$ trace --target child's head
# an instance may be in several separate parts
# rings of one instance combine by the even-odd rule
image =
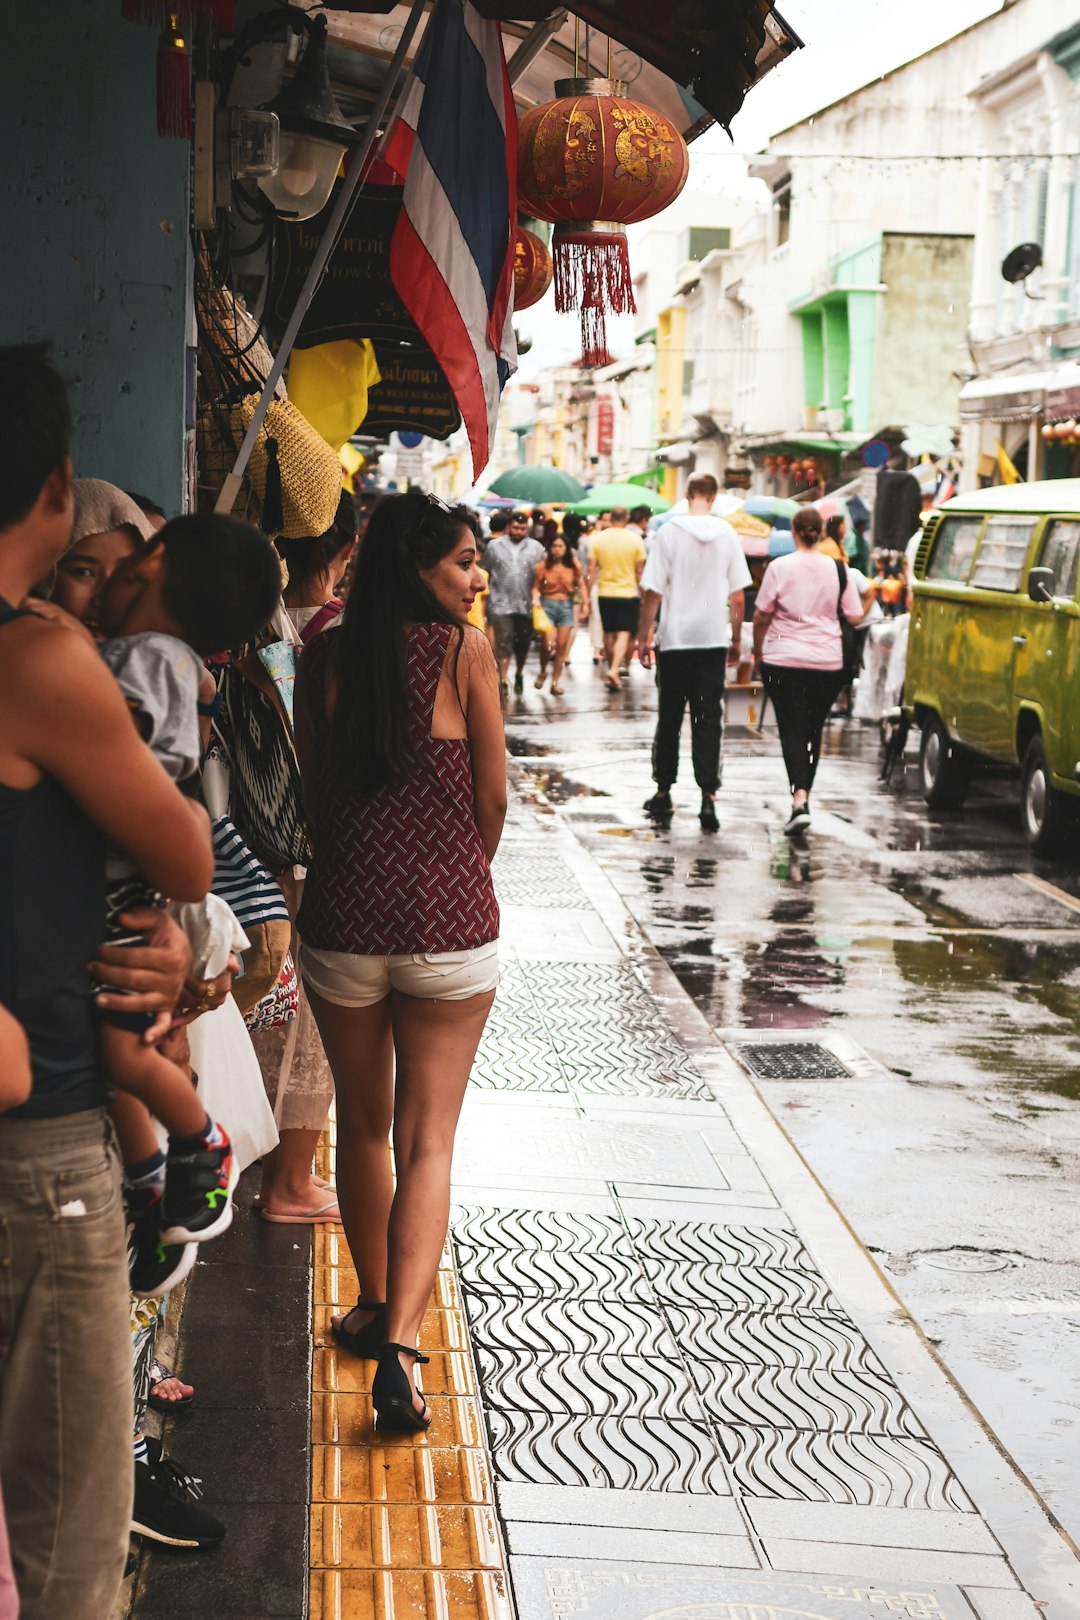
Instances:
[[[251,639],[271,618],[281,593],[281,572],[278,557],[269,540],[257,528],[221,514],[193,514],[168,521],[140,555],[119,567],[103,593],[99,614],[99,626],[109,637],[157,630],[178,636],[202,656],[236,648]]]
[[[71,464],[67,456],[72,427],[64,382],[49,364],[47,343],[0,346],[0,542],[7,556],[16,545],[36,578],[45,574],[62,553],[71,535]]]

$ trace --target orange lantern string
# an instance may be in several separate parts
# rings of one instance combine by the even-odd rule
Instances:
[[[574,308],[581,311],[584,364],[599,365],[606,354],[606,314],[635,312],[625,226],[654,216],[680,195],[689,173],[689,156],[680,132],[661,114],[627,97],[625,84],[611,79],[575,79],[556,82],[556,99],[528,111],[519,122],[519,198],[522,208],[537,218],[555,223],[553,249],[556,307],[562,314]]]
[[[538,234],[519,224],[515,244],[514,275],[514,307],[517,312],[537,304],[551,285],[554,273],[552,257],[546,245]]]

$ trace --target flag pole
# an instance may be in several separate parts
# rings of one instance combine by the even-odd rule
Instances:
[[[230,513],[236,500],[250,456],[304,319],[324,274],[362,180],[363,171],[379,134],[379,125],[406,68],[406,59],[425,6],[425,0],[413,0],[410,15],[403,27],[399,42],[369,119],[362,143],[355,151],[349,168],[340,187],[335,205],[315,254],[260,395],[255,411],[233,465],[217,498],[214,510],[220,513]],[[396,111],[387,128],[387,135],[396,117]]]

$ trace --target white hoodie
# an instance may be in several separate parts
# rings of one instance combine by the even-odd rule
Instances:
[[[662,597],[661,616],[655,643],[663,652],[726,647],[731,643],[731,629],[728,605],[730,596],[753,582],[739,538],[729,524],[717,516],[684,514],[669,519],[655,535],[641,582],[642,591],[653,591]]]

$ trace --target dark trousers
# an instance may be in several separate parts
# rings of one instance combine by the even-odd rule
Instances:
[[[660,791],[667,792],[678,777],[680,738],[686,706],[690,707],[693,771],[701,792],[715,795],[719,784],[719,766],[723,724],[723,703],[728,652],[727,646],[701,649],[661,651],[657,654],[658,716],[652,758],[654,778]]]
[[[783,755],[792,791],[803,790],[809,793],[813,785],[820,756],[823,729],[830,710],[844,684],[843,671],[783,666],[764,663],[762,667],[766,688],[776,715]]]

